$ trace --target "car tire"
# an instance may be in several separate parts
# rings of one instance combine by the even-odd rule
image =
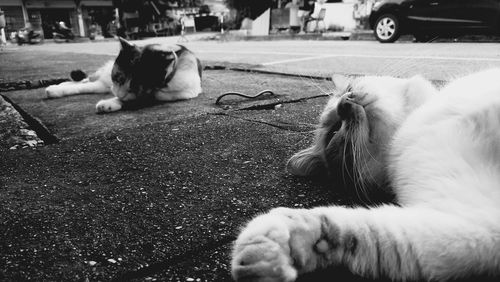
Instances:
[[[374,34],[377,40],[382,43],[390,43],[394,42],[399,38],[401,34],[399,21],[395,15],[391,14],[384,14],[377,19],[374,26]]]

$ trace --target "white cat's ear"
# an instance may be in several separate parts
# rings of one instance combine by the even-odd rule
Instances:
[[[423,92],[430,94],[433,94],[437,92],[437,90],[435,86],[430,81],[419,75],[416,75],[408,79],[408,91],[417,92],[420,94]]]
[[[129,42],[123,38],[122,37],[118,37],[119,40],[121,45],[122,49],[128,49],[135,48],[135,45]]]
[[[420,105],[425,102],[428,98],[437,94],[438,90],[430,81],[419,75],[409,78],[408,81],[405,95],[413,105]]]
[[[297,153],[290,158],[286,166],[288,172],[293,175],[298,176],[307,177],[320,175],[326,173],[326,170],[322,160],[321,153],[318,146],[314,145]]]
[[[332,77],[332,81],[334,85],[335,92],[342,92],[347,89],[349,85],[351,82],[351,78],[348,77],[344,75],[338,74],[334,74]]]

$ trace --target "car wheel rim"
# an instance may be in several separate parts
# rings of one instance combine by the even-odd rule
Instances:
[[[383,40],[387,40],[391,38],[394,34],[396,30],[396,24],[394,20],[390,18],[383,18],[378,22],[376,30],[377,32],[378,37]]]

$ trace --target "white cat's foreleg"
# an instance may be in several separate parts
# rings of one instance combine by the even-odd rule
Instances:
[[[354,273],[368,277],[387,277],[393,280],[443,280],[477,274],[500,274],[500,238],[494,237],[495,232],[476,222],[428,208],[403,208],[392,206],[386,206],[370,210],[335,207],[316,208],[311,210],[277,209],[256,218],[243,230],[235,243],[232,264],[232,272],[235,280],[254,281],[294,281],[298,274],[309,272],[328,266],[346,266]],[[495,226],[492,221],[489,226]]]
[[[123,103],[121,100],[116,97],[114,97],[109,99],[101,100],[96,104],[96,112],[99,113],[106,113],[118,111],[122,109]]]

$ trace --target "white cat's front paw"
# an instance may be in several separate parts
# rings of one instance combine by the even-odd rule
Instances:
[[[96,112],[99,113],[106,113],[118,111],[122,108],[122,104],[121,101],[116,98],[112,98],[110,99],[102,100],[97,103],[96,106]]]
[[[232,261],[232,274],[235,280],[240,281],[294,281],[300,272],[315,267],[317,256],[314,252],[314,247],[321,234],[321,223],[318,218],[307,214],[304,210],[299,210],[279,208],[252,220],[239,236],[234,245]]]

